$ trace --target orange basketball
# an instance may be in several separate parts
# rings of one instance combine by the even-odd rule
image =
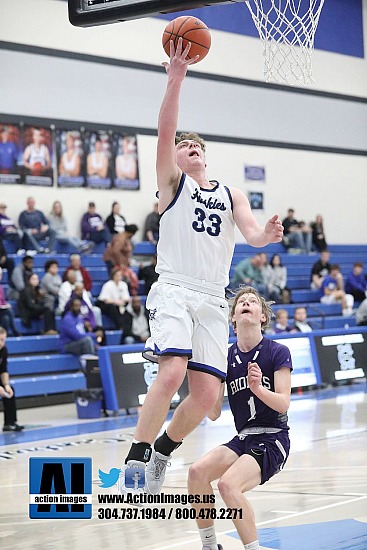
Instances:
[[[172,39],[176,50],[179,37],[183,38],[183,50],[189,41],[192,44],[188,56],[190,60],[197,55],[201,56],[195,63],[202,60],[208,53],[211,45],[211,36],[207,26],[198,18],[191,16],[181,16],[168,23],[163,33],[162,42],[163,47],[167,55],[170,56],[170,42]]]

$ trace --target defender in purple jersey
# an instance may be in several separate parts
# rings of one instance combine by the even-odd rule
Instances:
[[[272,311],[268,303],[251,287],[245,287],[238,292],[234,300],[231,312],[232,323],[237,336],[237,342],[233,344],[228,353],[227,387],[229,404],[234,417],[237,434],[232,440],[218,447],[193,464],[189,472],[188,488],[190,494],[209,495],[213,494],[211,482],[219,478],[218,489],[228,509],[237,510],[237,515],[232,514],[232,519],[246,550],[259,550],[259,546],[253,510],[244,493],[264,483],[283,468],[288,456],[290,447],[287,412],[290,402],[292,361],[289,349],[285,346],[263,337],[262,330],[269,323]],[[222,547],[217,544],[214,526],[213,515],[200,513],[201,504],[195,504],[197,522],[204,550],[216,550]],[[213,421],[220,416],[224,392],[223,383],[221,395],[210,416]],[[206,509],[215,505],[205,504]]]

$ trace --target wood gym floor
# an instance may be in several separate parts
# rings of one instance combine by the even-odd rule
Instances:
[[[82,550],[202,550],[193,519],[98,519],[98,508],[106,509],[109,505],[98,503],[98,495],[117,492],[115,488],[105,489],[99,487],[98,469],[108,472],[112,468],[120,468],[131,441],[137,416],[82,420],[77,418],[75,404],[19,411],[18,420],[27,426],[23,433],[0,434],[0,549],[5,550]],[[290,411],[291,439],[292,445],[290,457],[284,470],[263,486],[252,491],[249,498],[255,510],[261,549],[304,550],[367,550],[367,544],[367,409],[366,386],[365,382],[349,386],[292,396]],[[29,519],[29,457],[91,457],[93,472],[93,519]],[[190,464],[215,446],[228,440],[234,432],[231,414],[226,408],[217,422],[204,421],[175,453],[167,473],[164,488],[166,494],[186,494],[187,471]],[[226,550],[239,550],[242,546],[231,521],[218,518],[216,525],[218,540]],[[159,507],[172,510],[173,517],[185,507],[171,504]],[[216,489],[217,508],[223,505]]]

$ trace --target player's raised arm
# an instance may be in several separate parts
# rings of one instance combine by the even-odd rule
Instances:
[[[238,188],[231,188],[231,192],[233,200],[233,212],[235,223],[250,246],[259,247],[263,247],[270,243],[282,242],[283,234],[283,226],[277,215],[273,216],[264,226],[259,225],[254,216],[251,210],[249,202],[246,196]]]
[[[181,86],[186,74],[188,66],[194,62],[197,58],[187,59],[187,55],[190,49],[190,43],[183,51],[182,46],[182,39],[180,38],[175,52],[173,41],[170,42],[170,63],[164,62],[163,64],[168,75],[168,81],[165,95],[160,110],[158,124],[158,135],[157,158],[156,166],[157,174],[158,187],[160,194],[160,202],[166,202],[164,198],[170,199],[168,195],[172,198],[177,188],[182,173],[176,163],[175,137],[178,123],[179,101]]]

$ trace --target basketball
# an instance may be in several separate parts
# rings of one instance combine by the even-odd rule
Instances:
[[[167,55],[170,56],[170,41],[173,40],[175,49],[177,48],[178,40],[181,36],[183,40],[183,49],[185,49],[189,41],[192,44],[187,58],[191,59],[198,55],[199,55],[199,59],[195,63],[199,62],[208,54],[211,44],[211,36],[208,27],[198,18],[191,16],[181,16],[168,23],[163,33],[162,42],[163,47]]]

